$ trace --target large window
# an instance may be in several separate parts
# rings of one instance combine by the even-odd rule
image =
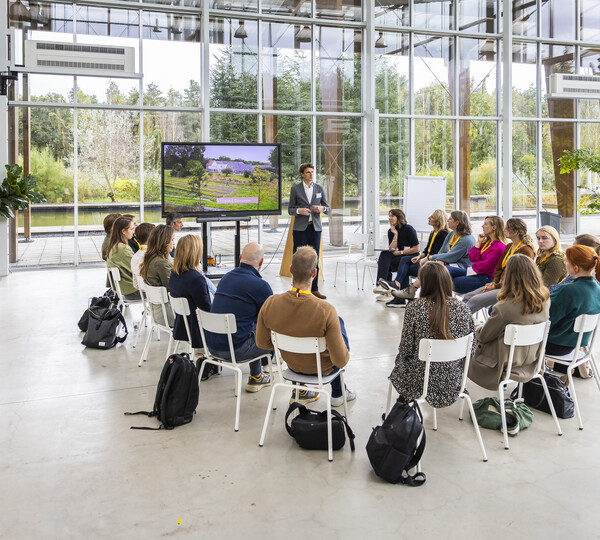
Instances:
[[[563,233],[577,232],[577,190],[595,189],[600,181],[592,174],[561,174],[558,160],[565,150],[599,147],[595,135],[600,129],[600,98],[569,99],[550,93],[553,74],[600,75],[600,6],[598,0],[512,0],[512,52],[503,58],[503,2],[496,0],[372,0],[373,6],[357,0],[260,1],[141,0],[64,2],[9,0],[10,54],[19,72],[18,81],[9,88],[10,125],[9,156],[37,174],[48,202],[32,207],[31,218],[19,215],[20,234],[37,242],[18,242],[17,264],[69,264],[99,260],[102,216],[111,211],[134,213],[138,220],[159,221],[161,141],[279,142],[282,146],[283,198],[297,179],[301,162],[314,162],[318,180],[326,189],[333,209],[326,221],[328,243],[338,246],[345,242],[342,224],[385,216],[389,208],[402,205],[405,175],[437,175],[447,179],[447,209],[463,208],[475,218],[499,211],[510,196],[514,212],[533,220],[540,208],[561,214]],[[134,75],[76,72],[56,65],[53,73],[23,69],[27,40],[132,48]],[[512,138],[512,171],[499,167],[504,136]],[[512,69],[512,88],[505,88],[501,78],[505,67]],[[503,111],[503,96],[512,91],[512,111]],[[48,238],[57,238],[57,249],[44,247]],[[510,193],[498,193],[498,185],[511,184]],[[258,238],[254,220],[247,238]],[[507,133],[502,119],[512,116]]]

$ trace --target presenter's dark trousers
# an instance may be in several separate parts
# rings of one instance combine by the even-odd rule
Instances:
[[[321,239],[321,231],[315,231],[312,223],[309,223],[307,227],[304,231],[299,231],[293,230],[293,252],[294,254],[299,247],[307,245],[313,247],[318,255],[319,254]],[[313,280],[311,288],[311,291],[318,291],[319,263],[317,260],[317,274]]]

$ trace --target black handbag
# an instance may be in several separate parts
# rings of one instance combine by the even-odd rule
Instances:
[[[103,307],[92,307],[88,309],[88,327],[81,343],[87,347],[102,349],[109,349],[126,340],[128,332],[125,320],[121,312],[118,308],[112,306],[107,308]],[[119,331],[122,326],[124,335],[119,336]]]
[[[307,449],[324,450],[328,450],[327,431],[327,411],[320,412],[309,409],[299,403],[295,402],[290,405],[285,417],[285,423],[287,431],[296,441],[300,447]],[[345,443],[345,431],[347,433],[350,444],[351,450],[355,451],[354,435],[345,417],[336,411],[332,409],[332,446],[333,450],[337,450],[343,447]],[[296,409],[299,413],[291,420],[291,424],[288,424],[288,418]]]
[[[115,293],[112,289],[108,289],[102,296],[98,297],[93,297],[89,300],[88,307],[83,313],[78,323],[79,329],[83,332],[87,331],[89,316],[88,309],[96,307],[108,308],[112,306],[117,304],[118,300]]]
[[[574,404],[568,389],[560,378],[548,373],[544,373],[544,378],[546,382],[557,416],[563,419],[572,418],[574,415]],[[528,406],[546,413],[551,414],[541,381],[537,378],[523,384],[523,399]],[[519,392],[516,388],[511,395],[514,400]]]

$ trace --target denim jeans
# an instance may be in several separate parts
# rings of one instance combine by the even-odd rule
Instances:
[[[485,274],[474,274],[476,275],[457,277],[453,279],[454,289],[457,293],[462,294],[470,292],[482,287],[493,280],[491,277]]]
[[[411,260],[415,255],[410,255],[408,256],[403,256],[400,260],[398,265],[396,279],[400,284],[400,289],[406,289],[409,285],[409,276],[417,277],[420,264],[418,263],[412,263]]]
[[[273,351],[266,350],[259,348],[256,344],[254,331],[252,332],[246,340],[246,341],[239,345],[234,347],[234,350],[237,363],[242,363],[258,356],[266,354],[272,355]],[[258,377],[262,371],[260,359],[249,363],[250,373],[253,377]],[[220,351],[209,349],[214,356],[230,361],[231,357],[229,350],[225,351]]]

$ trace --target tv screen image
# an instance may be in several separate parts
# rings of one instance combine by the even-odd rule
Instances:
[[[280,144],[167,143],[162,143],[162,206],[163,216],[170,212],[178,212],[184,215],[197,217],[277,214],[281,214],[281,187]]]

